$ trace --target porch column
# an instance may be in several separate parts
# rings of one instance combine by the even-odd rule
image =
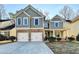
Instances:
[[[64,39],[67,35],[67,31],[64,31],[64,35],[63,33],[64,37]]]
[[[53,30],[53,37],[55,37],[55,30]]]
[[[61,31],[60,30],[59,32],[60,38],[62,35]]]
[[[50,35],[51,37],[51,31],[49,31]]]
[[[46,35],[45,33],[46,33],[44,29],[43,30],[43,37],[47,36]]]

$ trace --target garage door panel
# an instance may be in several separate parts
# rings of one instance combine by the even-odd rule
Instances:
[[[18,41],[30,41],[28,40],[29,38],[28,33],[23,33],[25,32],[21,33],[18,33]]]
[[[31,41],[42,41],[42,32],[32,32],[31,35]]]

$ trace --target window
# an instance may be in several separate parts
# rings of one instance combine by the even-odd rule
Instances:
[[[59,22],[54,22],[54,27],[59,27]]]
[[[17,25],[21,25],[21,17],[18,17],[17,20]]]
[[[23,25],[27,25],[28,23],[28,19],[29,18],[25,17],[23,19]]]
[[[35,18],[35,25],[36,25],[40,24],[38,22],[38,18]]]

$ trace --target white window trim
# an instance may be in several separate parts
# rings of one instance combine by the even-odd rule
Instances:
[[[63,22],[61,21],[49,21],[52,22]]]
[[[28,25],[28,17],[23,17],[23,23],[24,27],[26,25]],[[24,19],[27,19],[27,24],[24,23]]]
[[[35,24],[35,19],[38,19],[38,26],[39,24],[39,18],[37,17],[35,18],[34,19],[34,26]]]
[[[43,18],[41,17],[31,17],[34,18]]]
[[[56,27],[56,23],[58,23],[58,28],[59,26],[59,22],[61,21],[54,21],[54,27]]]
[[[16,23],[19,27],[20,26],[22,25],[22,19],[23,18],[19,17],[17,17],[17,19]],[[21,24],[19,25],[18,23],[18,19],[20,18],[21,20]]]

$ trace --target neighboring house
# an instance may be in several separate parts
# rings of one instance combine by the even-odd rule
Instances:
[[[74,35],[76,37],[79,33],[79,16],[78,16],[73,19],[72,20],[70,23],[69,29],[70,28],[67,32],[68,32],[68,36],[70,36]]]
[[[5,36],[10,36],[10,32],[15,26],[15,25],[13,21],[14,20],[8,19],[4,20],[0,20],[0,34],[1,34]]]
[[[57,15],[55,16],[50,20],[46,21],[48,20],[45,20],[45,28],[44,26],[45,32],[45,36],[55,36],[55,37],[59,35],[61,37],[65,37],[67,35],[63,35],[67,33],[65,32],[67,32],[65,27],[64,26],[65,21],[66,22],[63,18],[58,15]]]
[[[17,41],[43,41],[44,35],[44,22],[45,16],[40,12],[36,9],[30,5],[28,5],[28,6],[23,9],[22,9],[16,13],[16,18],[15,23],[16,21],[15,25],[15,29],[12,31],[10,32],[15,33],[16,33],[15,36],[17,37]]]

